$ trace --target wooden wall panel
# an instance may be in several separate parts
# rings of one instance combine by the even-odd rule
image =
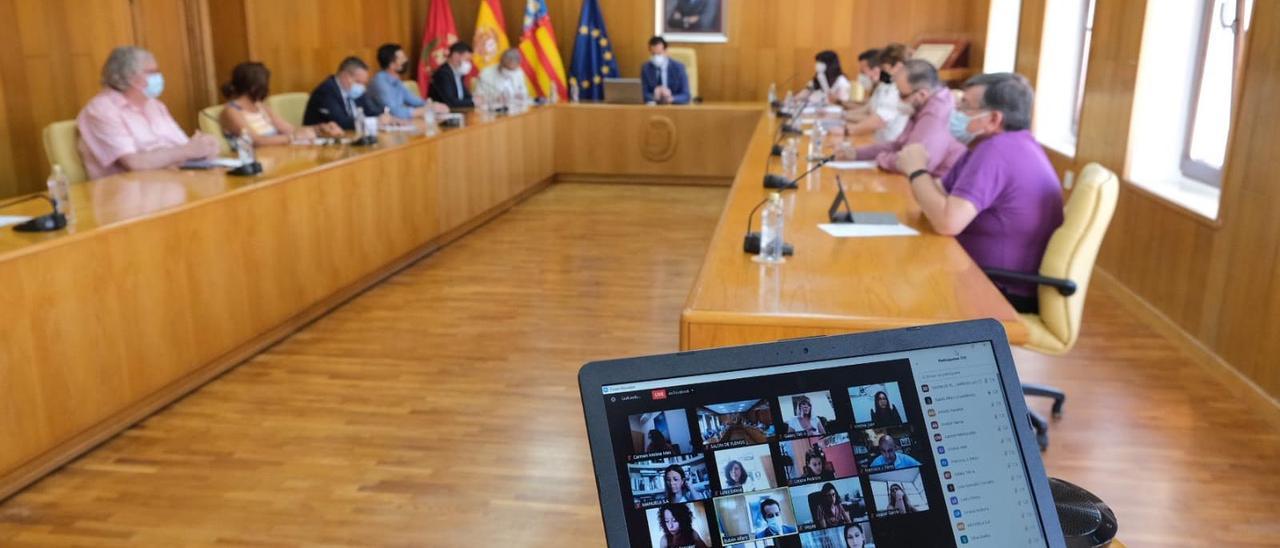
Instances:
[[[1274,358],[1280,351],[1280,339],[1270,318],[1280,316],[1280,219],[1273,214],[1280,205],[1280,193],[1274,184],[1275,150],[1280,144],[1280,104],[1273,99],[1280,91],[1280,3],[1259,1],[1255,6],[1239,98],[1224,175],[1223,194],[1218,222],[1204,219],[1126,182],[1122,187],[1118,207],[1097,264],[1177,325],[1275,398],[1280,396],[1280,367]],[[1126,0],[1099,0],[1076,158],[1056,158],[1055,166],[1077,168],[1096,161],[1123,174],[1139,49],[1146,2]],[[1020,72],[1033,76],[1037,67],[1044,0],[1024,0],[1017,65]]]

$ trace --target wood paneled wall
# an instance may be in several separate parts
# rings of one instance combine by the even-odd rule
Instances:
[[[195,112],[205,101],[204,71],[195,59],[202,55],[202,41],[190,36],[191,25],[199,19],[203,0],[0,0],[0,21],[5,21],[9,28],[0,35],[0,198],[41,190],[49,171],[41,139],[43,127],[55,121],[74,118],[86,101],[100,90],[100,69],[112,47],[135,43],[153,50],[166,77],[164,100],[180,124],[189,131],[196,126]]]
[[[1275,151],[1280,145],[1280,104],[1273,99],[1280,93],[1280,2],[1257,2],[1249,35],[1241,89],[1225,169],[1219,221],[1209,221],[1129,183],[1123,184],[1118,208],[1097,264],[1204,346],[1274,397],[1280,397],[1280,337],[1271,318],[1280,317],[1280,218],[1273,213],[1280,208],[1280,192],[1274,183]],[[1076,157],[1056,159],[1077,170],[1088,162],[1098,162],[1123,175],[1134,89],[1146,1],[1136,0],[1098,0],[1094,32]],[[1035,52],[1019,51],[1018,69],[1035,73],[1041,26],[1028,18],[1043,17],[1042,0],[1025,0],[1020,46],[1035,46]]]

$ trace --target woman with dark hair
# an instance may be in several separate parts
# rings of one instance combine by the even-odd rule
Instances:
[[[648,434],[649,441],[646,447],[646,452],[678,451],[678,447],[674,447],[661,432],[656,428],[650,430]]]
[[[832,104],[841,105],[851,100],[852,96],[852,84],[843,73],[838,54],[831,50],[824,50],[815,55],[815,74],[807,89],[800,94],[801,99],[814,100],[821,98]]]
[[[805,463],[801,479],[810,479],[817,478],[830,480],[834,478],[834,470],[829,468],[825,458],[825,454],[820,451],[811,451],[806,454]]]
[[[668,548],[687,547],[705,548],[709,546],[693,528],[692,523],[692,513],[687,506],[680,504],[665,504],[659,508],[657,515],[658,528],[662,533],[662,538],[659,548]]]
[[[844,532],[845,548],[866,548],[866,534],[863,530],[861,524],[850,524],[845,527]]]
[[[820,420],[816,420],[813,416],[813,408],[811,400],[805,395],[799,395],[791,398],[793,405],[793,413],[795,416],[787,422],[789,432],[798,434],[809,435],[826,435],[825,428]]]
[[[343,131],[336,124],[328,123],[313,127],[294,127],[263,103],[269,92],[270,71],[260,62],[245,62],[238,65],[233,69],[230,82],[222,86],[222,93],[229,100],[218,119],[225,135],[237,136],[247,131],[255,146],[274,145],[287,145],[296,140],[307,140],[316,138],[317,132],[331,136],[341,136]]]
[[[689,483],[684,468],[677,464],[673,464],[664,469],[663,473],[665,488],[665,494],[668,502],[675,503],[691,502],[707,498],[704,494],[694,489]]]
[[[900,514],[916,512],[917,510],[909,501],[908,497],[904,490],[900,484],[895,483],[890,486],[889,493],[889,504],[886,510],[889,514]]]
[[[822,486],[820,493],[818,510],[815,516],[815,522],[819,528],[823,528],[852,523],[852,518],[841,502],[841,498],[833,483],[827,483]]]
[[[749,478],[743,465],[738,460],[730,460],[724,469],[724,474],[726,479],[725,486],[727,488],[744,487]]]
[[[875,427],[880,427],[895,426],[904,422],[901,417],[897,408],[890,402],[886,392],[879,391],[875,393],[872,414],[872,420]]]

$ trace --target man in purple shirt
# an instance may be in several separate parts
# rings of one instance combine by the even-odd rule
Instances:
[[[976,75],[965,83],[963,98],[951,117],[950,130],[958,140],[969,144],[969,149],[948,174],[939,181],[927,166],[930,153],[925,147],[913,145],[904,148],[897,157],[898,169],[907,174],[914,195],[934,229],[942,235],[954,235],[979,266],[1033,274],[1038,272],[1048,240],[1063,221],[1063,201],[1060,183],[1046,155],[1029,131],[1034,93],[1024,77],[1010,73]],[[1029,283],[996,284],[1018,312],[1038,312],[1037,287]]]
[[[851,152],[847,149],[836,152],[839,159],[875,160],[879,167],[887,171],[899,171],[897,159],[899,151],[909,144],[920,144],[927,152],[927,169],[933,175],[940,178],[948,173],[956,162],[965,152],[965,148],[948,131],[949,118],[955,107],[955,100],[950,91],[940,82],[937,70],[928,62],[916,58],[904,62],[903,68],[895,73],[894,80],[901,99],[900,108],[911,110],[910,117],[902,133],[892,141],[859,148]]]

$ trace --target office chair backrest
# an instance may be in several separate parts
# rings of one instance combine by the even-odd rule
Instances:
[[[698,59],[696,50],[688,47],[671,47],[667,49],[668,55],[685,66],[688,78],[690,96],[695,99],[700,97],[698,90]]]
[[[221,154],[226,155],[230,153],[230,148],[225,138],[223,130],[219,120],[225,105],[220,104],[204,108],[198,117],[198,123],[201,131],[210,135],[217,139],[220,145]]]
[[[420,89],[417,82],[413,80],[402,80],[403,84],[408,91],[408,92],[417,97],[421,97]]]
[[[1068,298],[1061,295],[1056,288],[1041,285],[1038,291],[1041,321],[1052,335],[1062,344],[1062,348],[1044,349],[1053,353],[1062,353],[1070,350],[1077,340],[1088,286],[1098,252],[1116,207],[1119,184],[1117,175],[1096,163],[1090,163],[1084,167],[1066,204],[1063,224],[1052,234],[1039,270],[1041,275],[1055,278],[1068,279],[1077,283],[1078,290]]]
[[[822,510],[822,492],[820,491],[808,494],[807,499],[810,514],[816,524]]]
[[[303,126],[303,119],[307,103],[309,99],[309,94],[301,92],[292,92],[272,95],[266,99],[267,106],[284,120],[295,127]]]
[[[70,183],[78,183],[87,180],[87,173],[78,149],[78,128],[76,120],[64,120],[51,123],[43,129],[42,138],[47,159],[51,166],[60,164]]]

